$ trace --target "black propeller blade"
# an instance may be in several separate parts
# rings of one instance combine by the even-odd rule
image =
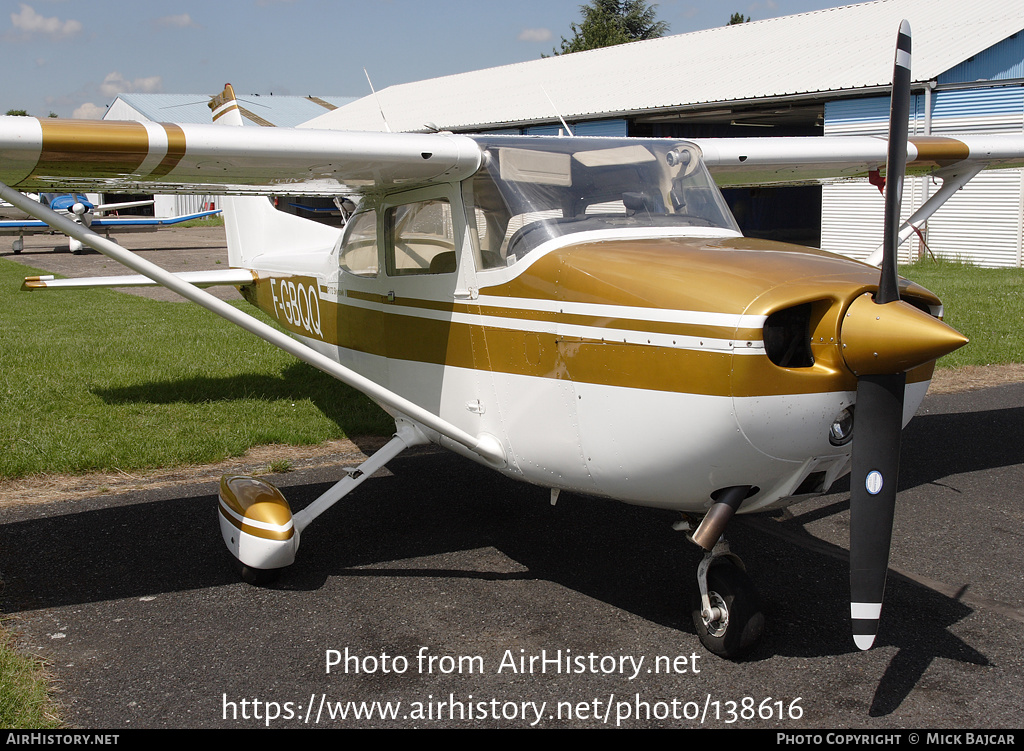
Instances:
[[[859,649],[870,649],[877,633],[887,572],[896,497],[907,371],[967,343],[965,338],[942,323],[900,300],[897,270],[897,238],[908,141],[911,41],[909,24],[905,20],[900,24],[895,59],[887,154],[883,254],[879,286],[872,305],[863,299],[850,306],[843,326],[844,356],[857,377],[856,428],[851,471],[851,520],[850,543],[851,612],[854,640]]]
[[[906,373],[862,376],[858,382],[856,407],[857,437],[852,457],[851,488],[850,567],[852,631],[855,642],[860,649],[870,649],[876,636],[885,587],[896,498]]]
[[[911,33],[909,23],[903,19],[898,32],[894,66],[889,125],[884,205],[883,255],[879,288],[875,301],[880,305],[899,299],[897,265],[897,245],[903,182],[907,158],[908,130],[910,102],[911,64]]]

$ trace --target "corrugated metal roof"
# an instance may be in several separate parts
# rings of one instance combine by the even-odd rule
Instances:
[[[427,122],[449,129],[466,129],[555,119],[553,104],[566,119],[634,113],[832,91],[848,91],[888,85],[891,80],[895,40],[900,19],[909,19],[913,34],[913,79],[928,81],[1024,28],[1021,0],[878,0],[866,3],[712,29],[393,86],[377,93],[391,130],[422,130]],[[377,100],[371,95],[307,123],[308,127],[384,131]]]
[[[109,109],[105,119],[137,119],[136,115],[160,122],[168,122],[210,124],[211,112],[207,104],[211,98],[205,95],[128,93],[119,95]],[[243,122],[247,125],[271,125],[281,127],[293,127],[327,112],[355,101],[355,97],[308,97],[285,95],[268,95],[251,94],[238,96],[240,106],[243,110]]]

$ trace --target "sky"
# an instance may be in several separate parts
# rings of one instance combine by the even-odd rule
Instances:
[[[479,0],[215,0],[154,3],[135,0],[31,0],[24,2],[0,1],[0,64],[4,72],[0,112],[23,109],[33,116],[100,117],[118,93],[138,92],[215,95],[229,81],[239,93],[361,97],[370,93],[364,67],[378,90],[390,85],[526,61],[551,53],[580,17],[581,0],[518,0],[496,3]],[[734,11],[759,20],[839,6],[837,0],[733,0],[661,0],[656,9],[658,19],[668,23],[672,35],[725,25]]]

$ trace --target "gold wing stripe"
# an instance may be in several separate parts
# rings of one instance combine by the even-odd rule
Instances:
[[[113,173],[141,177],[163,177],[174,169],[186,154],[186,141],[184,132],[178,125],[170,124],[115,122],[96,123],[88,121],[42,120],[40,124],[42,131],[42,150],[32,174],[43,177],[66,176],[67,162],[74,164],[75,175],[106,176]]]
[[[953,138],[941,137],[919,136],[908,139],[917,151],[917,157],[911,161],[915,164],[924,163],[933,163],[941,165],[953,163],[970,158],[970,150],[964,142]]]
[[[150,141],[146,127],[140,123],[75,121],[58,119],[40,121],[42,132],[42,151],[34,172],[49,176],[53,175],[66,176],[68,168],[72,170],[75,176],[103,176],[112,173],[135,174],[149,153]]]
[[[176,167],[186,153],[186,141],[184,133],[179,126],[172,124],[162,124],[167,136],[167,151],[159,166],[150,175],[154,177],[161,177],[166,175]]]

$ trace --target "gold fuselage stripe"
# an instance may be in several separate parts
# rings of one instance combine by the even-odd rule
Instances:
[[[486,317],[573,327],[597,327],[614,331],[662,334],[683,337],[699,337],[760,342],[763,333],[760,328],[747,327],[739,328],[733,325],[659,320],[653,317],[649,319],[632,318],[626,315],[615,317],[610,309],[618,306],[603,306],[607,309],[601,313],[568,313],[536,307],[516,307],[516,302],[527,303],[532,301],[509,298],[507,305],[479,305],[402,297],[388,299],[384,295],[347,290],[346,297],[375,304],[387,304],[396,307]]]
[[[272,316],[286,329],[302,336],[319,339],[342,348],[380,357],[454,367],[621,387],[716,396],[757,397],[784,394],[819,393],[856,390],[856,378],[843,364],[838,341],[813,345],[815,365],[803,368],[780,368],[763,355],[741,356],[732,352],[705,351],[570,337],[433,318],[345,304],[320,297],[320,335],[285,318],[280,307],[272,304],[269,279],[259,279],[256,284],[242,289],[247,299]],[[930,379],[931,364],[910,372],[909,383]],[[467,305],[467,313],[483,314]],[[306,284],[315,284],[316,279],[305,279]]]
[[[348,289],[337,295],[321,294],[317,278],[262,279],[244,290],[248,300],[276,318],[287,330],[349,350],[386,358],[492,372],[649,390],[738,397],[854,391],[857,379],[844,362],[840,337],[842,315],[852,300],[877,288],[877,270],[819,251],[745,238],[721,240],[658,240],[584,244],[552,251],[507,282],[480,288],[477,301],[407,297]],[[786,368],[774,364],[765,353],[762,327],[753,326],[774,311],[810,304],[809,343],[813,366]],[[926,306],[939,300],[919,286],[903,284],[906,293]],[[908,381],[927,380],[932,364],[911,371]]]

